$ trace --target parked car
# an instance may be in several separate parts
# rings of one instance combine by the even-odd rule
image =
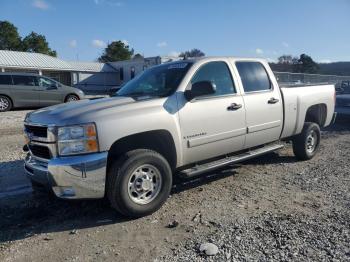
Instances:
[[[342,81],[337,83],[335,86],[337,94],[350,94],[350,81],[346,80],[344,80]]]
[[[47,77],[34,74],[16,73],[12,73],[0,73],[0,112],[11,110],[12,108],[23,107],[44,107],[61,103],[84,99],[84,93],[79,89],[64,85],[54,80]]]
[[[24,149],[29,151],[25,161],[25,172],[35,185],[41,184],[52,190],[57,197],[65,199],[102,198],[106,195],[114,209],[127,216],[138,217],[152,213],[161,207],[168,197],[172,186],[173,176],[180,176],[188,178],[202,175],[206,172],[277,150],[283,147],[283,140],[292,141],[294,154],[299,160],[308,160],[315,156],[319,148],[321,137],[319,128],[330,125],[334,115],[335,93],[334,85],[324,85],[283,87],[279,86],[267,62],[261,59],[244,59],[228,57],[183,60],[152,67],[123,86],[116,96],[108,98],[54,106],[30,113],[26,116],[24,125],[28,143]]]
[[[336,99],[336,105],[335,110],[338,114],[345,115],[350,115],[350,81],[344,80],[336,84],[336,90],[337,94]]]

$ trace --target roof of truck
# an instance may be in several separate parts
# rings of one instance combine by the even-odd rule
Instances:
[[[204,60],[215,60],[226,59],[239,60],[252,61],[256,61],[267,62],[267,60],[263,58],[245,57],[227,56],[206,56],[202,57],[191,57],[181,60],[174,61],[171,63],[175,63],[183,61],[192,61],[194,62]]]

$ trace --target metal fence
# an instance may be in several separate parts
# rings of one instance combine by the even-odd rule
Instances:
[[[350,81],[350,76],[325,75],[315,74],[292,73],[289,72],[274,72],[275,75],[279,84],[295,85],[300,84],[324,84],[326,83],[331,84],[335,84],[340,83],[343,81]]]

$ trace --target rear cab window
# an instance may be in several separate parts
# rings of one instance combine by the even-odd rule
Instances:
[[[240,61],[235,63],[242,82],[243,88],[245,92],[246,93],[255,92],[259,92],[272,90],[272,85],[270,79],[266,70],[264,66],[259,62],[244,61]]]
[[[0,75],[0,85],[12,85],[12,80],[11,75]]]

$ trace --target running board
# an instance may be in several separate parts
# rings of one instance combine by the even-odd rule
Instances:
[[[188,178],[200,175],[206,172],[212,171],[219,168],[223,167],[227,165],[236,163],[244,161],[264,154],[275,151],[284,147],[283,145],[278,144],[274,144],[272,145],[268,145],[261,148],[255,149],[238,155],[226,157],[215,161],[199,165],[183,170],[180,172],[180,176],[182,176]]]

